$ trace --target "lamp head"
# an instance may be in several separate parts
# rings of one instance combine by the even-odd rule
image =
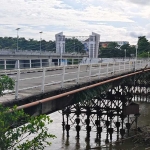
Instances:
[[[15,29],[17,30],[21,29],[19,28]]]

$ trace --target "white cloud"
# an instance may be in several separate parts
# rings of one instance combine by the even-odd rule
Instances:
[[[64,31],[64,34],[75,35],[89,35],[93,31],[97,32],[101,34],[101,39],[110,41],[115,39],[118,40],[128,40],[132,44],[137,41],[137,37],[141,33],[145,34],[149,33],[147,26],[149,26],[146,21],[146,24],[142,23],[142,19],[146,19],[144,21],[150,17],[150,10],[148,6],[149,3],[147,1],[147,5],[143,5],[140,0],[137,1],[133,0],[132,1],[126,0],[71,0],[1,0],[0,3],[1,8],[0,11],[0,26],[1,36],[16,36],[15,28],[20,27],[19,35],[28,38],[34,38],[39,39],[39,31],[43,31],[42,37],[47,40],[54,39],[54,36],[57,32]],[[141,4],[145,8],[141,10]]]

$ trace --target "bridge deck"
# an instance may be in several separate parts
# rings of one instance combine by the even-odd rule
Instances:
[[[136,62],[132,62],[128,61],[126,62],[118,62],[99,64],[83,64],[68,66],[63,66],[47,68],[37,69],[16,70],[6,71],[1,71],[0,74],[7,74],[12,78],[15,80],[16,84],[15,91],[6,94],[2,97],[0,97],[0,103],[5,103],[13,101],[26,99],[26,98],[35,96],[40,95],[40,96],[46,93],[57,91],[55,94],[56,94],[61,90],[68,90],[75,87],[76,85],[80,84],[80,86],[85,84],[86,83],[90,84],[93,81],[99,80],[99,82],[105,79],[115,76],[119,76],[120,74],[132,72],[132,71],[143,68],[147,66],[148,68],[149,64],[148,62],[139,61],[135,63]]]

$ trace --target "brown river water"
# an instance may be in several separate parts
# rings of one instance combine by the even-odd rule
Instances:
[[[96,132],[92,131],[91,133],[90,140],[88,141],[84,138],[86,138],[86,131],[82,131],[81,129],[80,135],[80,139],[76,139],[76,131],[73,129],[70,130],[70,137],[68,138],[66,137],[66,133],[63,134],[62,127],[62,116],[60,112],[55,112],[51,114],[50,115],[50,116],[53,121],[53,123],[48,126],[49,130],[50,133],[55,135],[58,137],[55,139],[50,139],[50,140],[52,143],[52,145],[48,147],[45,148],[45,150],[86,150],[90,149],[99,150],[145,150],[146,146],[142,145],[140,146],[134,143],[131,139],[125,140],[124,141],[124,142],[117,143],[119,142],[115,142],[116,138],[116,133],[113,134],[113,143],[111,144],[105,144],[106,134],[107,133],[102,133],[101,136],[101,141],[99,142],[95,142],[96,134]],[[150,103],[142,102],[144,103],[140,103],[140,114],[141,114],[138,120],[138,126],[140,127],[149,125],[150,127]]]

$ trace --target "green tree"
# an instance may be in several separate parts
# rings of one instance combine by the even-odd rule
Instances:
[[[123,44],[125,45],[120,46],[116,43],[115,42],[111,42],[106,48],[101,47],[101,44],[100,47],[99,57],[106,58],[121,57],[125,57],[125,50],[126,52],[126,57],[135,57],[135,55],[136,51],[135,46],[132,46],[128,44]]]
[[[109,43],[107,48],[114,49],[119,47],[119,45],[115,42],[111,42]]]
[[[139,37],[138,38],[138,52],[141,53],[144,51],[147,52],[150,47],[149,48],[150,44],[146,38],[145,36],[141,36]]]
[[[122,57],[124,57],[124,51],[120,49],[120,46],[115,42],[110,42],[106,48],[99,48],[101,49],[101,53],[100,53],[99,57],[106,58]]]
[[[141,36],[139,37],[138,38],[138,56],[141,57],[147,57],[148,53],[149,51],[150,53],[150,44],[146,38],[145,36]]]
[[[55,135],[48,133],[48,129],[47,125],[51,123],[52,123],[52,121],[49,116],[44,115],[36,116],[30,116],[27,114],[22,110],[17,110],[17,107],[15,106],[12,108],[8,108],[1,105],[0,106],[0,150],[43,150],[47,145],[51,145],[51,142],[49,142],[49,138],[55,138]],[[4,90],[10,89],[9,90],[13,89],[14,83],[12,79],[7,76],[2,76],[0,79],[0,95],[2,95]]]
[[[66,52],[76,52],[79,53],[77,52],[81,53],[85,53],[84,46],[78,39],[74,38],[66,38],[65,41],[65,48]]]

